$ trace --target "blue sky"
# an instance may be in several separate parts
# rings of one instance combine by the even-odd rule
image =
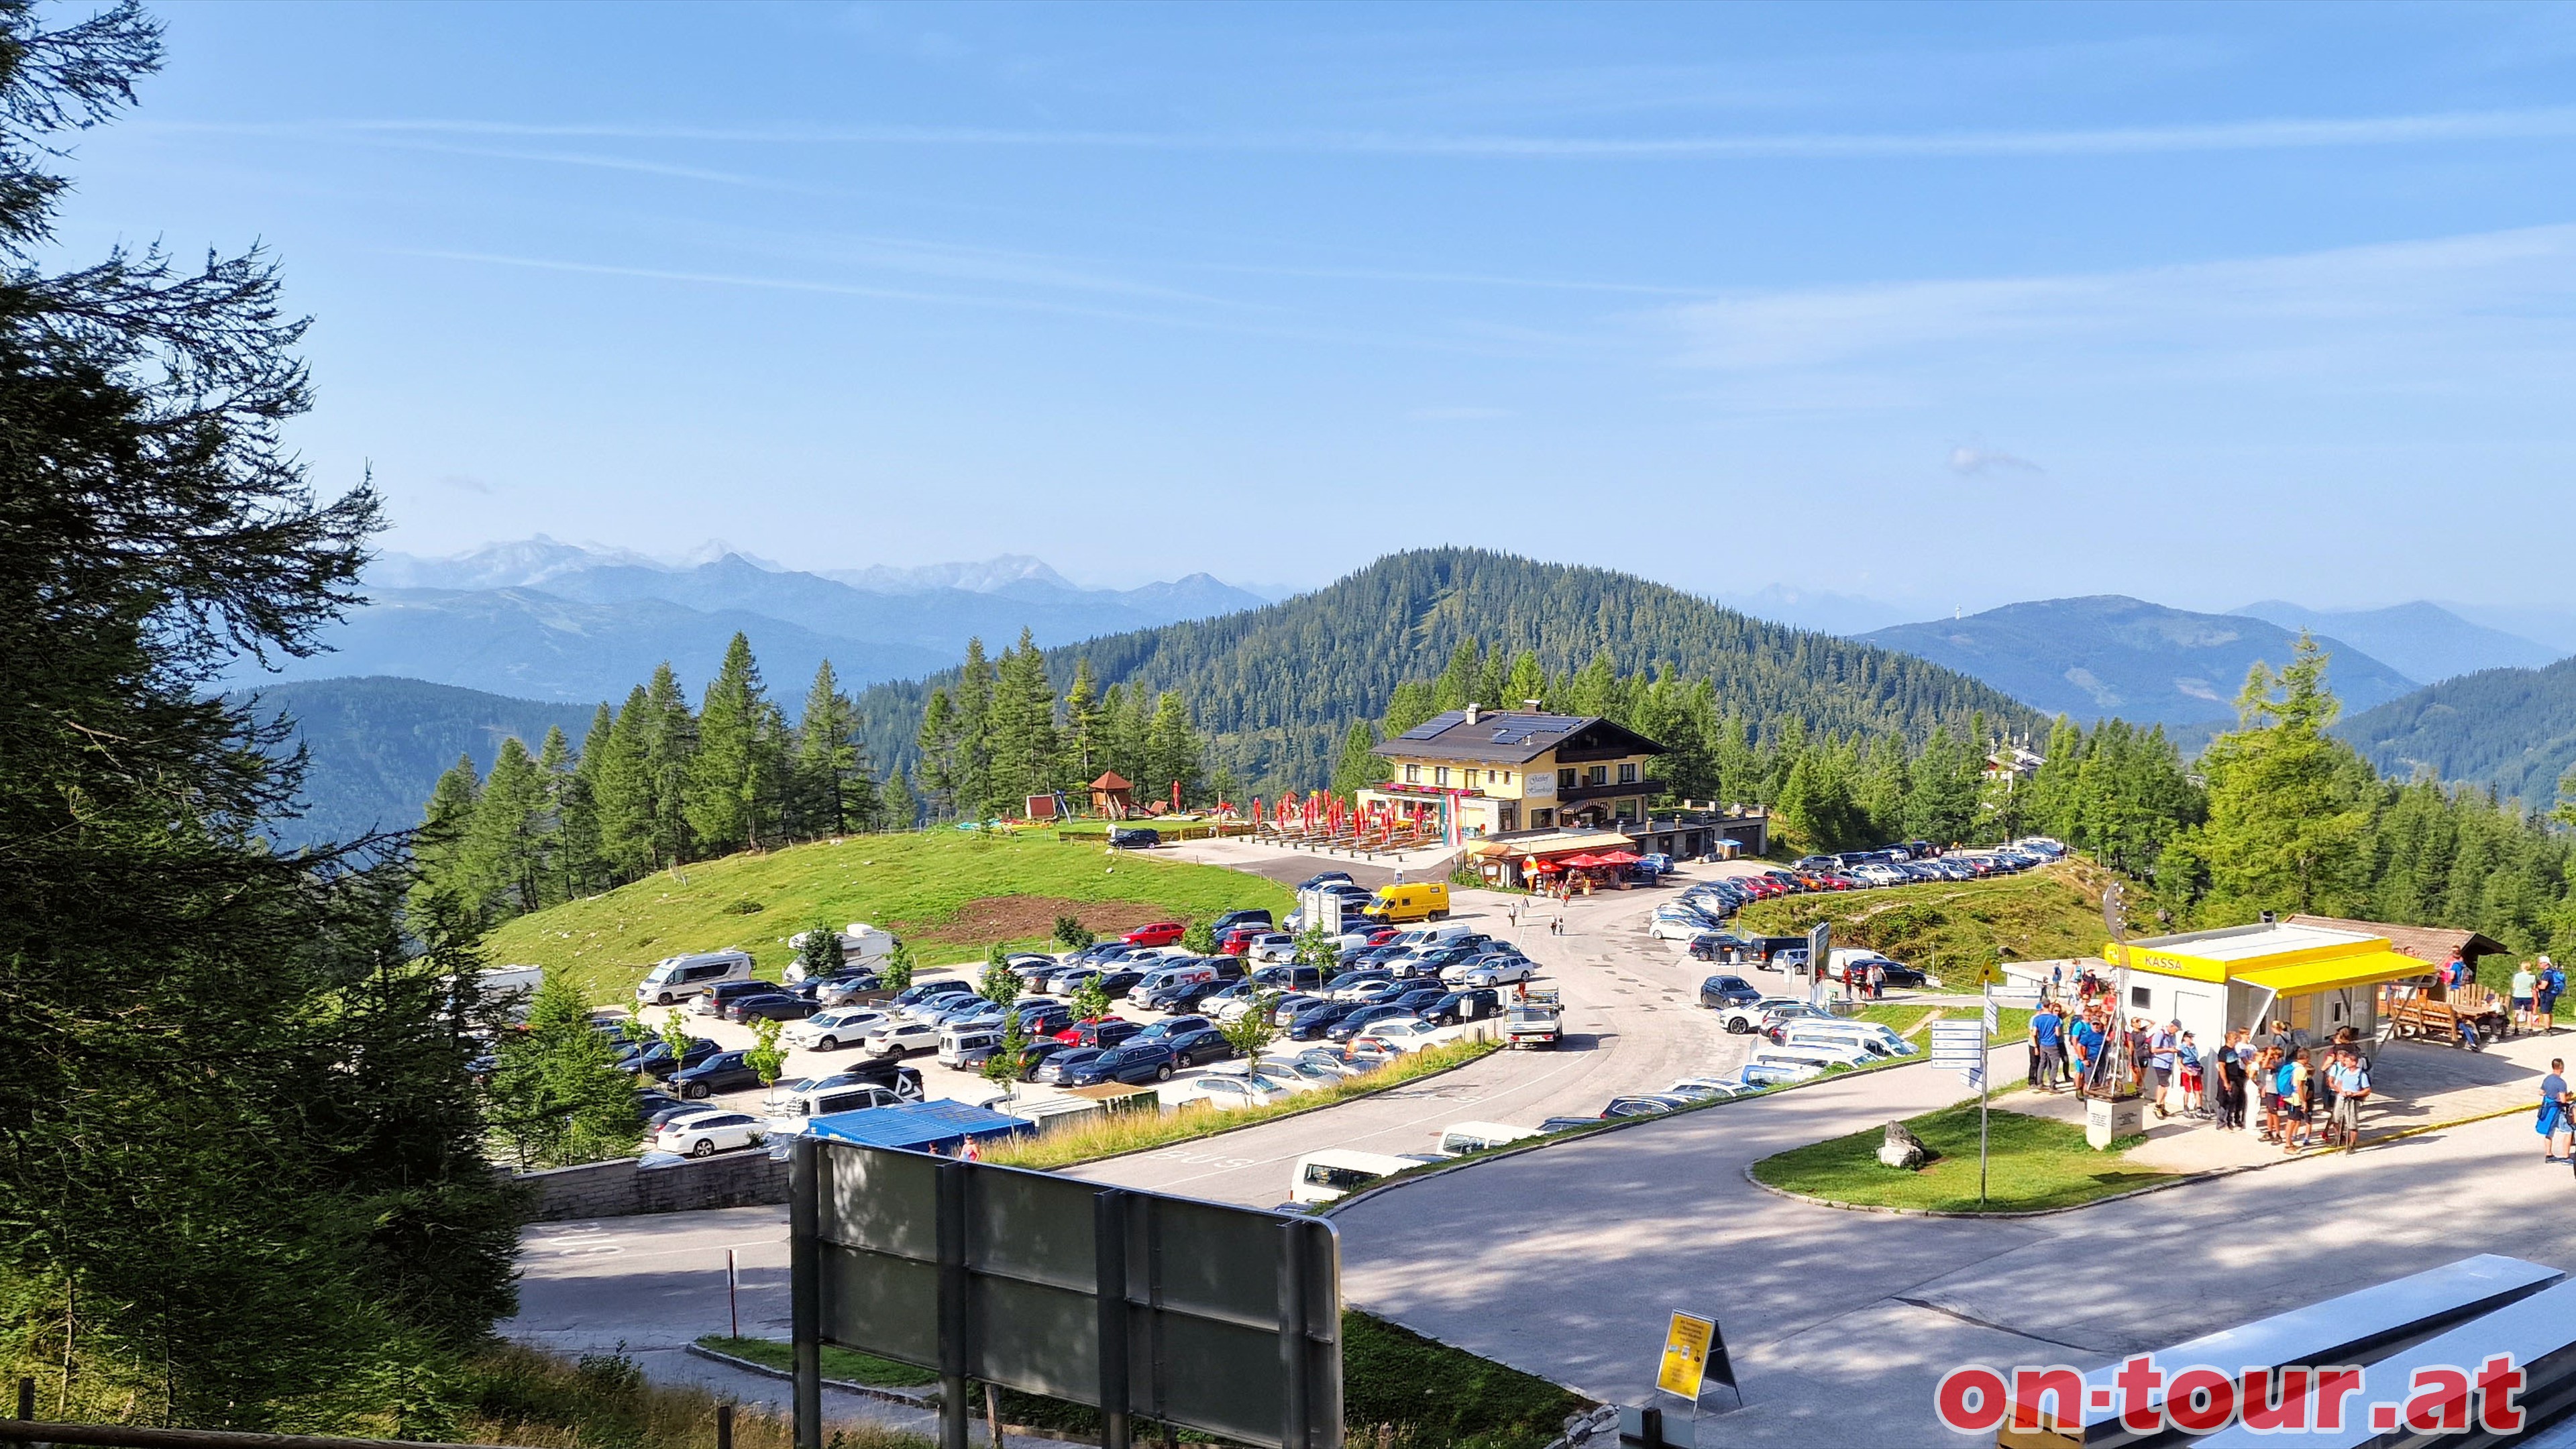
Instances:
[[[372,464],[397,523],[387,546],[432,553],[535,532],[668,552],[714,536],[801,568],[1038,553],[1079,579],[1120,584],[1200,569],[1251,582],[1317,583],[1392,547],[1457,542],[1621,567],[1722,597],[1776,584],[1949,606],[2113,590],[2201,608],[2283,596],[2332,607],[2430,595],[2494,603],[2560,601],[2576,500],[2576,7],[2074,6],[272,6],[169,6],[169,62],[132,120],[81,139],[66,246],[160,239],[183,252],[266,240],[305,311],[321,404],[296,434],[326,488]]]

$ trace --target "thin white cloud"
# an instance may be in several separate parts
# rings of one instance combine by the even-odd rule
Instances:
[[[2415,145],[2433,143],[2576,138],[2576,108],[2553,107],[2342,118],[2269,118],[2205,123],[2019,131],[1821,132],[1655,136],[1570,136],[1339,130],[1216,132],[902,125],[840,126],[789,124],[693,126],[605,122],[540,123],[463,119],[369,119],[253,124],[158,123],[161,128],[247,134],[416,134],[759,145],[853,145],[1304,153],[1512,159],[1880,159],[2097,156]]]
[[[2014,472],[2045,474],[2046,470],[2036,463],[2005,451],[1970,445],[1960,445],[1953,448],[1949,456],[1949,467],[1963,476],[1978,476],[1999,472]]]
[[[2576,224],[2423,241],[2102,274],[1937,281],[1745,294],[1671,309],[1685,364],[1724,373],[1773,407],[1814,392],[1849,406],[1872,395],[1909,404],[1977,386],[2047,388],[2151,381],[2223,386],[2242,381],[2319,391],[2515,387],[2568,375],[2576,332]]]

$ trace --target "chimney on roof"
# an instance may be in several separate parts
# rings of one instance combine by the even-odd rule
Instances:
[[[1539,698],[1529,698],[1522,701],[1525,711],[1534,714],[1541,712],[1542,702]]]
[[[1481,711],[1479,705],[1471,701],[1466,704],[1464,713],[1465,723],[1471,726],[1478,723]]]

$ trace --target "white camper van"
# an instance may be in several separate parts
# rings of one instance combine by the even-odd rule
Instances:
[[[637,986],[635,996],[639,1005],[669,1005],[699,995],[721,982],[750,980],[754,963],[749,953],[736,948],[719,951],[672,956],[656,964]]]
[[[844,962],[851,967],[875,967],[887,960],[899,944],[898,938],[886,931],[864,922],[850,922],[839,933]],[[806,973],[800,957],[786,968],[785,979],[792,983],[805,980]],[[801,932],[789,938],[789,946],[801,949],[809,932]]]

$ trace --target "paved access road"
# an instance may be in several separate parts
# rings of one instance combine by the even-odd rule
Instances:
[[[1462,1168],[1371,1195],[1339,1213],[1347,1299],[1435,1337],[1603,1398],[1644,1402],[1667,1313],[1680,1308],[1718,1317],[1750,1407],[1722,1415],[1725,1445],[1957,1445],[1929,1412],[1937,1376],[1963,1363],[2094,1365],[2485,1250],[2576,1268],[2576,1223],[2567,1168],[2542,1169],[2528,1120],[2519,1115],[2395,1142],[2351,1156],[2316,1157],[2042,1219],[1971,1221],[1849,1212],[1787,1200],[1749,1184],[1745,1167],[1780,1150],[1938,1107],[1961,1097],[1957,1077],[1914,1065],[1726,1105]],[[2018,1074],[2022,1050],[1997,1051],[1996,1071]],[[1732,1404],[1722,1389],[1707,1400],[1711,1414]]]
[[[1537,984],[1558,986],[1564,1000],[1567,1041],[1555,1051],[1501,1051],[1464,1068],[1332,1108],[1173,1147],[1068,1170],[1085,1179],[1264,1207],[1286,1202],[1294,1162],[1308,1152],[1338,1147],[1397,1154],[1428,1152],[1442,1127],[1472,1119],[1532,1126],[1551,1116],[1595,1116],[1614,1095],[1656,1090],[1687,1076],[1730,1072],[1742,1064],[1753,1038],[1727,1036],[1696,1003],[1696,965],[1645,939],[1636,926],[1668,892],[1615,892],[1576,901],[1565,912],[1570,935],[1550,933],[1553,904],[1514,927],[1506,914],[1515,896],[1460,889],[1453,919],[1519,944],[1545,971]]]

